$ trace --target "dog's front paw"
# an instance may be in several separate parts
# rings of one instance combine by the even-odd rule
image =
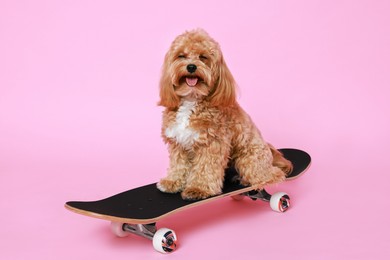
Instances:
[[[185,200],[196,200],[205,199],[212,196],[217,195],[203,190],[196,187],[187,187],[181,194],[182,198]]]
[[[161,191],[167,193],[177,193],[182,191],[183,189],[183,184],[179,181],[175,181],[164,179],[157,183],[157,188]]]

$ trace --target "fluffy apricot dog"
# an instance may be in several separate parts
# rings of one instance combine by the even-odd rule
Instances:
[[[283,181],[292,168],[291,163],[283,157],[281,153],[264,141],[260,133],[248,115],[238,104],[236,100],[236,83],[224,60],[219,44],[204,31],[199,29],[180,34],[173,42],[165,57],[160,85],[160,100],[159,105],[164,106],[162,129],[162,137],[168,145],[170,157],[170,163],[166,177],[160,180],[156,187],[163,192],[174,193],[181,192],[182,198],[188,200],[197,200],[220,194],[223,187],[225,169],[229,166],[235,167],[239,174],[239,181],[244,185],[254,186],[259,189],[267,185]]]

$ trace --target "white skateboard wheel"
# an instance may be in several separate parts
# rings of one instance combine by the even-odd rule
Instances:
[[[271,196],[270,203],[271,208],[275,211],[278,212],[284,212],[289,208],[290,204],[290,198],[286,193],[282,192],[277,192]]]
[[[162,228],[157,231],[153,237],[153,245],[154,249],[161,253],[170,253],[174,251],[176,249],[177,245],[177,237],[174,231],[166,228]]]
[[[130,234],[124,230],[123,227],[124,223],[116,222],[111,222],[111,229],[112,233],[119,237],[126,237]]]

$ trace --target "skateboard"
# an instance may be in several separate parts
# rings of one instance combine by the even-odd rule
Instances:
[[[69,210],[76,213],[87,216],[101,219],[111,221],[111,229],[114,234],[120,237],[124,237],[132,233],[148,239],[152,240],[154,249],[162,253],[169,253],[175,251],[178,240],[176,234],[173,230],[166,228],[157,229],[156,222],[167,216],[189,208],[194,207],[226,197],[230,197],[236,200],[241,200],[246,197],[256,200],[259,199],[266,202],[269,202],[272,209],[278,212],[285,212],[290,206],[290,198],[285,192],[280,192],[270,195],[265,189],[259,190],[253,187],[243,186],[239,183],[235,177],[238,174],[234,168],[228,168],[225,172],[225,180],[222,193],[212,197],[200,200],[191,201],[183,200],[180,193],[174,194],[164,193],[158,190],[155,183],[129,190],[101,200],[93,201],[72,201],[66,202],[65,207]],[[290,180],[295,179],[303,174],[308,168],[311,162],[311,158],[309,154],[301,150],[295,149],[278,149],[293,163],[293,170],[286,180]]]

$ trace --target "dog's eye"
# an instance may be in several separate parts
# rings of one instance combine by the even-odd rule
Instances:
[[[186,58],[186,56],[182,54],[177,56],[179,57],[178,58],[182,59]]]
[[[208,59],[205,55],[201,55],[198,57],[202,60],[207,60]]]

